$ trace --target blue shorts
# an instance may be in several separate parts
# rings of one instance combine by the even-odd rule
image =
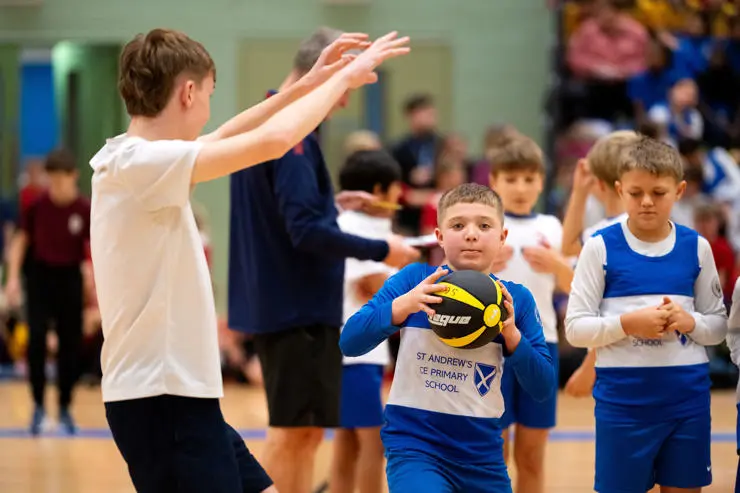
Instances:
[[[419,451],[402,451],[386,450],[387,465],[386,469],[389,493],[512,493],[511,483],[506,466],[503,461],[499,464],[483,465],[464,462],[458,462],[440,457],[435,457]]]
[[[384,366],[375,364],[350,364],[343,366],[341,393],[340,418],[340,427],[344,429],[381,427],[383,423],[383,406],[381,392]]]
[[[556,423],[557,392],[553,393],[552,397],[542,402],[536,401],[521,387],[513,371],[506,371],[505,366],[502,378],[502,392],[505,403],[505,411],[500,420],[502,428],[507,428],[516,423],[530,428],[545,429],[553,428]],[[551,354],[556,380],[559,373],[559,356],[558,345],[553,343],[546,343]]]
[[[698,488],[710,485],[712,481],[710,448],[711,444],[711,414],[707,412],[700,415],[678,420],[667,420],[662,423],[625,423],[601,420],[596,420],[596,457],[595,490],[600,493],[644,493],[656,484],[677,488]]]

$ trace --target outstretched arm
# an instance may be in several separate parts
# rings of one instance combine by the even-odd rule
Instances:
[[[446,286],[435,283],[448,272],[440,269],[425,277],[426,269],[424,264],[413,264],[403,269],[397,274],[389,279],[371,301],[346,322],[340,338],[340,348],[346,356],[357,356],[367,353],[400,328],[408,317],[420,311],[424,311],[430,316],[434,314],[432,305],[443,300],[433,293],[447,290]]]
[[[232,137],[259,127],[278,112],[299,99],[305,96],[324,83],[333,75],[349,63],[355,57],[344,54],[349,50],[366,48],[370,45],[367,41],[368,35],[361,33],[344,33],[336,40],[325,48],[311,71],[302,77],[294,84],[282,91],[237,115],[222,125],[214,132],[204,135],[197,140],[204,142],[213,142]]]
[[[245,168],[267,161],[279,158],[296,145],[319,125],[343,94],[347,91],[378,80],[374,71],[382,62],[390,58],[408,53],[408,38],[397,38],[397,33],[393,32],[376,40],[372,45],[318,88],[279,111],[256,129],[227,138],[211,142],[205,142],[196,159],[191,178],[192,183],[208,181],[228,175]]]

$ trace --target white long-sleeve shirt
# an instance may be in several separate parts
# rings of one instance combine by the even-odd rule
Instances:
[[[593,395],[598,402],[619,406],[678,406],[674,414],[689,413],[708,403],[709,379],[706,346],[720,344],[727,334],[727,318],[717,271],[708,242],[690,229],[674,224],[668,237],[656,243],[642,242],[629,231],[625,220],[603,230],[585,243],[576,268],[566,316],[566,338],[573,346],[596,348],[597,386]],[[690,334],[668,333],[658,340],[649,340],[628,336],[622,330],[620,316],[646,307],[660,305],[665,295],[693,316],[697,325]]]
[[[727,345],[730,350],[731,361],[740,368],[740,279],[738,279],[735,285],[732,298],[732,305],[728,321]],[[737,400],[740,404],[740,380],[737,387]]]

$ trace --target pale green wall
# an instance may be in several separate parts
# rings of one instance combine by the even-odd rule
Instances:
[[[325,24],[348,30],[361,30],[376,36],[394,28],[417,39],[436,40],[450,45],[453,51],[453,126],[471,140],[473,150],[478,150],[484,127],[494,121],[509,121],[523,131],[540,138],[541,108],[548,71],[548,44],[552,30],[545,1],[539,0],[369,0],[369,6],[330,7],[317,0],[211,0],[207,2],[191,2],[187,0],[136,0],[114,1],[86,0],[55,0],[45,2],[42,8],[0,9],[0,41],[59,41],[65,39],[90,42],[119,42],[129,39],[133,34],[155,27],[180,28],[205,44],[213,55],[218,68],[218,88],[213,100],[211,128],[235,112],[237,103],[238,47],[245,38],[277,39],[303,37],[319,25]],[[197,198],[210,210],[215,242],[215,277],[220,308],[224,305],[227,254],[228,200],[228,181],[224,179],[198,187]]]
[[[11,191],[14,183],[17,156],[19,152],[20,142],[19,130],[20,124],[18,120],[19,99],[18,95],[20,72],[20,48],[16,45],[9,44],[0,46],[0,192],[6,193]]]
[[[56,99],[60,121],[60,142],[64,142],[81,157],[82,169],[80,175],[81,188],[86,192],[90,191],[91,168],[86,164],[95,153],[106,138],[120,133],[125,127],[121,124],[122,103],[116,87],[119,45],[91,45],[82,43],[62,42],[54,46],[52,58]],[[74,142],[69,142],[65,133],[65,122],[69,108],[67,96],[68,76],[72,71],[78,73],[78,131]]]

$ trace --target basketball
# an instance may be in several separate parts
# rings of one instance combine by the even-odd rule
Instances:
[[[464,349],[477,348],[489,343],[500,333],[503,322],[508,315],[503,303],[504,299],[500,285],[489,276],[479,272],[470,270],[455,271],[439,280],[439,284],[447,285],[447,291],[435,293],[444,301],[434,305],[435,315],[429,319],[431,328],[442,342],[452,347]]]

